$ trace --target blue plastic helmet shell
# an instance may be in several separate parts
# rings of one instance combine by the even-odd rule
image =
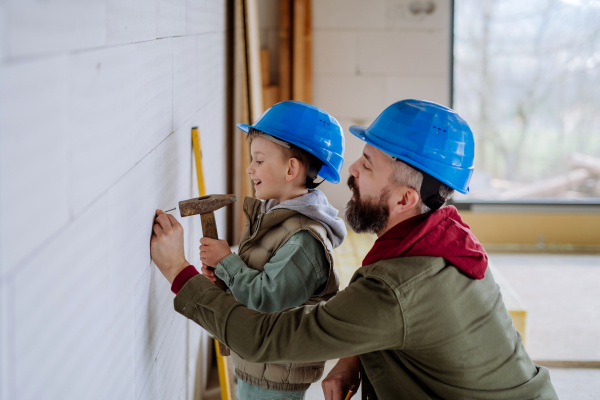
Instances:
[[[381,150],[429,174],[459,192],[465,194],[469,192],[469,184],[474,168],[473,164],[475,144],[472,131],[466,122],[454,110],[435,103],[422,100],[409,99],[397,102],[386,108],[368,128],[354,125],[349,128],[355,136]]]
[[[324,163],[320,170],[318,175],[330,182],[337,184],[340,180],[340,174],[344,159],[343,159],[345,144],[343,130],[336,119],[323,110],[312,105],[297,101],[285,101],[274,105],[265,111],[261,117],[252,125],[237,123],[237,127],[247,133],[253,128],[300,147],[316,157]]]

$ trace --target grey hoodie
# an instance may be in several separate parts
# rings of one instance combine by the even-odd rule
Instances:
[[[264,201],[261,212],[266,213],[276,209],[289,209],[297,212],[320,223],[327,231],[328,237],[332,244],[333,248],[338,247],[343,241],[347,234],[346,226],[342,219],[338,217],[338,210],[329,204],[325,195],[320,191],[316,189],[308,189],[308,193],[304,195],[280,203],[275,199]]]

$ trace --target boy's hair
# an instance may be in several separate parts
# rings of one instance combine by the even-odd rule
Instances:
[[[320,160],[303,149],[290,143],[289,142],[290,148],[282,146],[282,151],[287,158],[295,158],[303,165],[307,168],[307,175],[305,185],[308,189],[314,189],[323,182],[315,183],[316,173],[311,179],[310,174],[311,170],[315,170],[318,172],[323,164]],[[250,128],[246,138],[251,141],[254,138],[265,132],[263,132],[254,128]]]

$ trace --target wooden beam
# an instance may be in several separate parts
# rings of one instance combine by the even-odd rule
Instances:
[[[258,7],[257,0],[245,0],[246,4],[245,9],[246,49],[249,83],[248,81],[250,105],[249,103],[251,123],[256,122],[263,112],[262,87],[262,79],[260,45],[260,34],[258,14]]]
[[[305,66],[304,70],[305,78],[305,102],[312,104],[313,98],[312,65],[313,58],[312,45],[312,0],[305,0],[306,4],[305,27],[304,33],[305,59]]]
[[[292,72],[291,65],[292,51],[291,38],[292,0],[280,0],[279,3],[279,97],[278,101],[291,100],[291,80]]]
[[[306,48],[305,44],[307,9],[307,0],[294,0],[293,4],[292,41],[293,45],[292,66],[292,99],[299,101],[306,101]]]
[[[268,48],[262,48],[260,51],[261,66],[262,86],[270,86],[270,52]]]

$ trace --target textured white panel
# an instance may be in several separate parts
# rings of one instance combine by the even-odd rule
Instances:
[[[317,30],[313,32],[313,66],[315,74],[331,73],[340,74],[355,74],[358,68],[357,51],[357,42],[359,33],[352,31],[319,31]]]
[[[107,44],[123,44],[135,42],[154,40],[157,36],[157,2],[154,0],[107,0]]]
[[[136,397],[139,398],[146,383],[151,373],[151,369],[156,358],[161,345],[172,322],[174,314],[172,299],[173,295],[170,291],[170,285],[153,263],[146,270],[135,286],[135,371]]]
[[[66,130],[67,98],[67,58],[60,57],[6,65],[0,68],[0,244],[0,276],[16,267],[20,261],[67,223],[69,216],[68,169],[68,136]]]
[[[226,58],[225,47],[225,37],[224,33],[213,33],[198,35],[197,52],[197,56],[198,86],[197,91],[199,98],[199,106],[202,107],[219,95],[223,97],[225,89]]]
[[[72,143],[72,172],[73,178],[72,191],[74,210],[76,214],[80,212],[95,198],[102,193],[134,164],[136,131],[135,127],[137,78],[135,57],[137,46],[134,44],[75,54],[71,57],[70,68],[70,132]]]
[[[207,31],[212,32],[221,32],[225,30],[226,22],[226,1],[220,0],[206,0],[206,20]]]
[[[15,335],[14,312],[14,284],[12,279],[0,280],[0,400],[7,400],[16,398],[15,391],[15,382],[14,365],[15,361],[14,346]]]
[[[165,400],[177,400],[181,394],[185,389],[187,362],[186,355],[187,351],[186,330],[186,318],[178,314],[174,316],[173,322],[167,334],[157,357],[158,374],[158,388],[159,398]]]
[[[15,320],[16,342],[16,388],[19,399],[70,399],[99,398],[100,388],[113,385],[107,378],[106,356],[101,350],[107,329],[108,276],[107,272],[108,246],[107,202],[104,196],[59,234],[20,270],[15,278],[15,293],[16,315]]]
[[[359,36],[359,68],[361,73],[399,74],[408,73],[417,75],[430,74],[445,74],[450,68],[449,53],[450,43],[446,31],[435,31],[421,32],[413,31],[391,32],[362,32]]]
[[[186,0],[186,35],[199,34],[205,32],[207,28],[207,15],[206,0]]]
[[[448,106],[450,97],[449,92],[450,90],[447,78],[435,76],[429,77],[392,77],[386,78],[385,91],[386,105],[389,105],[400,100],[411,98],[422,99],[436,102]]]
[[[157,159],[155,168],[156,180],[156,192],[158,196],[156,203],[158,208],[165,210],[175,207],[179,201],[192,197],[190,191],[191,186],[192,152],[191,134],[192,118],[171,135],[155,150]],[[181,218],[178,214],[172,213],[184,225],[186,218]]]
[[[433,3],[434,7],[432,12],[428,13],[415,7],[415,12],[411,12],[410,7],[419,4],[413,0],[386,0],[386,21],[388,27],[403,29],[443,29],[449,32],[451,20],[451,1],[447,0],[430,0],[427,3]],[[419,2],[423,5],[427,2]]]
[[[157,3],[155,0],[149,1],[145,0],[141,0],[141,16],[140,37],[140,41],[144,41],[151,40],[157,38]]]
[[[34,0],[8,0],[10,4],[9,28],[10,58],[101,46],[106,43],[106,21],[107,17],[105,0],[90,0],[86,1],[68,0],[38,1]]]
[[[385,0],[319,0],[312,3],[313,27],[318,28],[366,28],[381,29],[385,24]]]
[[[314,79],[314,104],[330,113],[337,118],[343,118],[366,119],[375,118],[384,108],[384,77],[362,76],[316,76]]]
[[[9,47],[9,35],[9,16],[8,0],[0,0],[0,63],[3,63],[8,56]]]
[[[136,95],[136,137],[135,141],[136,151],[135,159],[139,160],[145,156],[172,132],[173,95],[172,90],[172,39],[168,38],[138,44],[136,60],[137,64],[137,73],[138,85]]]
[[[107,0],[107,44],[111,45],[116,44],[120,44],[136,42],[141,40],[144,23],[142,9],[143,0]],[[156,3],[154,2],[146,1],[146,3]]]
[[[129,293],[151,262],[149,245],[152,232],[153,221],[157,204],[157,188],[155,178],[156,153],[151,153],[139,163],[125,176],[116,183],[108,192],[109,202],[109,210],[108,219],[111,234],[109,240],[110,252],[109,273],[112,278],[110,283],[111,307],[115,313],[129,297]]]
[[[223,194],[227,192],[227,175],[228,169],[226,149],[226,138],[224,108],[224,96],[216,96],[213,100],[206,105],[201,111],[198,125],[200,130],[202,149],[202,158],[204,169],[204,174],[206,189],[208,194]],[[226,238],[226,208],[215,211],[215,215],[219,237]],[[238,201],[243,201],[243,199],[238,199]],[[198,243],[195,245],[197,250]]]
[[[196,92],[197,82],[197,73],[196,68],[197,62],[196,53],[197,47],[196,40],[196,36],[186,36],[171,39],[173,40],[173,128],[177,129],[186,121],[194,115],[198,107],[198,97]]]
[[[136,399],[141,400],[159,400],[158,391],[157,378],[157,363],[156,358],[152,363],[151,368],[146,380],[143,384]]]
[[[157,37],[162,37],[181,36],[186,34],[186,19],[185,15],[186,7],[186,0],[157,0]]]
[[[204,388],[204,383],[207,382],[211,359],[211,351],[210,344],[212,341],[212,337],[198,325],[189,319],[187,322],[188,330],[188,355],[187,378],[187,399],[194,399],[198,398],[198,393],[202,392]]]

